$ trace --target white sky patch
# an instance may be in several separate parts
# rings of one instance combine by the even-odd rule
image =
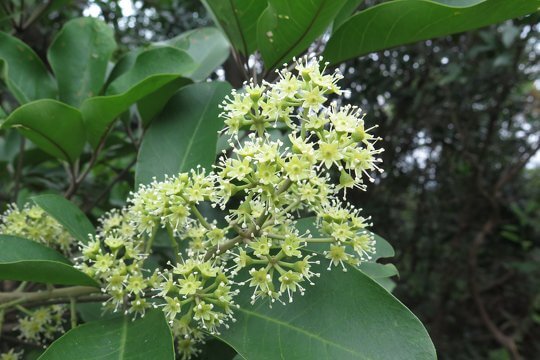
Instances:
[[[122,13],[123,16],[126,17],[134,15],[136,10],[134,5],[132,1],[130,0],[120,0],[118,3],[119,7],[120,6]]]
[[[98,18],[101,14],[101,10],[100,7],[96,4],[95,3],[91,3],[87,8],[83,10],[83,15],[86,16]]]

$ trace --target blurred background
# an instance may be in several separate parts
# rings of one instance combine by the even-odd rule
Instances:
[[[344,86],[352,91],[347,101],[365,109],[367,124],[379,126],[377,131],[384,139],[383,167],[385,171],[367,191],[352,193],[352,201],[372,216],[375,232],[387,239],[396,249],[396,258],[389,259],[400,271],[393,293],[413,311],[427,327],[441,359],[505,359],[518,356],[527,359],[540,359],[540,77],[539,14],[476,31],[397,48],[350,61],[340,67],[345,75]],[[131,48],[173,37],[187,30],[213,24],[201,3],[195,0],[41,1],[2,1],[0,5],[0,27],[25,41],[43,58],[54,34],[69,19],[79,16],[100,17],[113,26],[120,46],[117,58]],[[27,157],[36,166],[25,174],[25,186],[37,191],[51,186],[63,172],[54,172],[44,159]],[[0,203],[10,200],[8,177],[12,176],[14,155],[4,152],[0,163]],[[121,205],[133,182],[132,174],[127,173],[114,187],[111,197],[100,202],[103,209]],[[215,75],[239,87],[241,79],[231,59]],[[115,168],[103,170],[103,176],[93,185],[97,190],[115,175]],[[13,133],[0,139],[0,147],[5,147],[17,137]],[[9,110],[9,100],[0,84],[0,103]],[[363,8],[381,1],[364,1]]]

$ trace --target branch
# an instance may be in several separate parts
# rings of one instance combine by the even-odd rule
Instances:
[[[84,286],[75,286],[35,292],[16,292],[0,293],[0,309],[8,308],[12,306],[29,303],[33,303],[55,299],[60,299],[65,298],[68,303],[71,298],[75,298],[101,292],[99,288]]]

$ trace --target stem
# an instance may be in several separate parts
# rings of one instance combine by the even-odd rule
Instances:
[[[230,240],[221,246],[220,247],[216,246],[212,247],[206,254],[204,259],[205,261],[210,259],[211,257],[215,255],[219,255],[234,247],[237,243],[241,241],[243,238],[242,236],[236,236],[236,237]]]
[[[158,225],[156,224],[153,225],[155,226],[154,228],[151,235],[148,240],[145,247],[145,253],[149,254],[152,248],[153,242],[156,236],[158,229]]]
[[[53,299],[78,297],[101,292],[99,288],[84,286],[73,286],[69,287],[49,290],[36,292],[20,292],[0,293],[0,311],[20,304],[36,302]]]
[[[190,208],[192,212],[203,226],[207,229],[212,231],[212,227],[210,225],[194,204],[192,204],[191,203]]]
[[[331,243],[335,242],[335,239],[330,237],[325,237],[327,238],[322,237],[320,238],[313,238],[305,239],[306,242],[311,243]]]
[[[4,318],[5,311],[2,309],[0,309],[0,341],[2,338],[2,333]]]
[[[105,144],[105,141],[113,126],[109,126],[108,128],[101,138],[99,143],[92,155],[85,170],[77,177],[75,171],[73,174],[73,178],[72,183],[64,195],[65,199],[70,199],[76,192],[81,184],[90,172],[95,164]]]
[[[126,168],[122,170],[106,188],[95,198],[95,200],[85,207],[84,212],[87,213],[91,211],[94,207],[98,205],[101,200],[111,191],[115,184],[116,184],[124,178],[135,164],[137,159],[138,158],[134,158],[127,166]]]
[[[77,322],[76,303],[76,299],[73,297],[71,297],[70,300],[70,311],[71,327],[72,329],[76,327],[77,326]]]
[[[175,256],[176,263],[179,263],[180,261],[180,250],[178,244],[174,235],[174,232],[170,224],[167,224],[166,227],[168,235],[171,241],[171,245],[172,245]]]

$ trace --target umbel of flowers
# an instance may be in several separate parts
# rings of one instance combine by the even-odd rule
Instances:
[[[252,302],[262,299],[285,304],[314,284],[319,274],[312,269],[313,264],[325,261],[329,270],[334,267],[346,268],[344,264],[357,265],[374,251],[374,239],[367,230],[369,218],[362,217],[359,210],[345,201],[346,190],[350,188],[366,189],[365,179],[372,180],[370,173],[379,169],[377,139],[369,132],[374,128],[366,128],[361,110],[353,106],[340,106],[342,91],[337,82],[342,78],[338,71],[327,74],[319,59],[302,58],[279,72],[275,83],[247,83],[241,91],[235,91],[223,101],[221,115],[226,125],[222,132],[228,136],[230,148],[222,153],[212,171],[198,168],[141,186],[130,198],[125,209],[111,211],[101,218],[97,234],[81,247],[80,268],[102,284],[102,290],[111,296],[105,305],[112,309],[143,316],[148,307],[158,307],[162,309],[177,339],[177,348],[182,358],[187,359],[198,352],[196,344],[204,340],[205,333],[216,333],[234,319],[235,297],[239,292],[249,292]],[[173,260],[151,272],[145,266],[155,238],[167,233],[173,249]],[[4,229],[23,227],[21,217],[34,218],[35,209],[25,208],[23,212],[13,208],[6,216],[17,221],[15,226],[4,218]],[[318,234],[298,231],[297,219],[315,215]],[[309,248],[315,244],[327,247],[323,254],[315,255]],[[210,207],[220,215],[209,218],[204,210]]]

